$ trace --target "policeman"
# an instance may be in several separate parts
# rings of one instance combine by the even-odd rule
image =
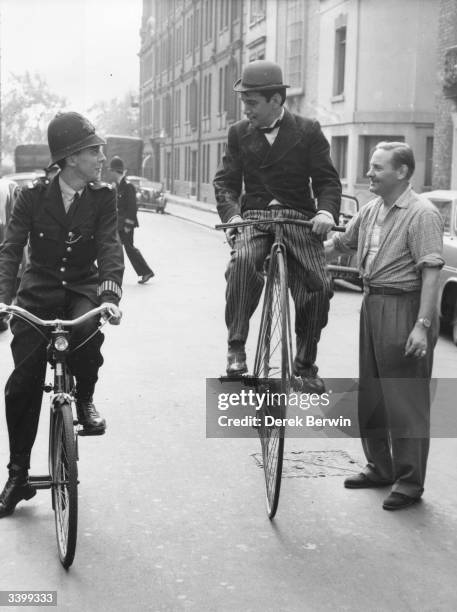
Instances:
[[[140,251],[134,244],[134,229],[138,227],[136,193],[134,185],[127,180],[123,161],[119,156],[115,156],[111,159],[109,168],[111,178],[116,191],[118,216],[118,229],[120,238],[126,253],[136,273],[139,277],[138,283],[142,284],[147,283],[150,279],[154,277],[154,273],[147,263]]]
[[[76,318],[101,303],[106,306],[106,312],[115,316],[109,321],[117,325],[122,314],[118,307],[124,268],[122,248],[118,237],[115,197],[111,187],[99,182],[104,156],[101,145],[106,144],[96,133],[91,123],[77,112],[58,113],[48,126],[48,140],[53,164],[58,164],[60,171],[51,181],[45,178],[29,189],[23,189],[15,204],[4,242],[0,248],[0,303],[11,303],[13,289],[24,246],[29,242],[30,260],[22,277],[16,303],[42,318]],[[28,482],[31,452],[37,431],[46,366],[46,342],[38,331],[14,317],[10,326],[14,337],[11,345],[15,368],[6,384],[5,393],[6,414],[10,445],[9,478],[0,497],[0,518],[12,513],[19,500],[32,498],[35,492]],[[84,339],[91,338],[71,354],[69,363],[76,380],[77,416],[85,435],[104,434],[106,423],[93,404],[94,389],[103,360],[100,350],[104,335],[97,331],[98,321],[92,319],[73,330],[70,348],[76,348]]]

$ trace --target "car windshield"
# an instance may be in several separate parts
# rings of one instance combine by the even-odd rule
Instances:
[[[162,184],[158,182],[154,182],[146,179],[141,179],[140,183],[140,187],[144,189],[146,189],[161,190],[162,186]]]
[[[444,221],[444,229],[445,233],[450,233],[451,224],[452,202],[451,200],[445,200],[431,199],[432,203],[436,206],[440,213]]]

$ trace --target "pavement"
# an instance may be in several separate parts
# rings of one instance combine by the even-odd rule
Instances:
[[[209,228],[218,220],[214,213],[192,213],[192,224],[182,218],[189,212],[170,206],[166,215],[140,213],[140,225],[134,240],[157,275],[146,286],[139,285],[130,264],[126,261],[122,326],[105,328],[104,363],[95,402],[109,423],[106,436],[80,440],[79,532],[75,564],[65,573],[57,558],[49,491],[40,491],[32,501],[20,504],[13,516],[0,521],[2,564],[0,589],[58,590],[58,609],[80,612],[128,611],[269,612],[392,612],[446,612],[457,609],[455,578],[457,571],[457,439],[453,437],[432,439],[424,500],[412,508],[392,514],[381,509],[387,490],[344,490],[344,475],[355,472],[364,461],[359,440],[354,438],[328,438],[318,431],[313,439],[286,439],[286,470],[277,517],[271,523],[265,513],[263,475],[256,459],[260,449],[256,438],[206,438],[205,378],[217,378],[225,367],[224,276],[229,250],[222,234]],[[333,297],[329,321],[319,345],[319,369],[324,378],[357,376],[357,332],[361,293],[341,288]],[[448,336],[441,336],[435,354],[435,375],[455,378],[457,350]],[[34,474],[46,469],[47,415],[44,409],[32,460]],[[9,332],[0,335],[0,388],[11,370]],[[0,465],[7,465],[8,445],[4,414],[0,409]],[[255,332],[248,342],[248,363],[252,366]],[[456,408],[450,404],[447,409],[452,419]],[[255,330],[259,318],[255,314],[251,328]]]

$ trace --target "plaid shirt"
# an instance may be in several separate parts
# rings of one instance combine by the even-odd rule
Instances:
[[[335,234],[332,239],[336,249],[341,252],[357,250],[359,270],[365,284],[388,287],[410,291],[421,290],[421,270],[424,266],[441,268],[445,263],[442,255],[444,224],[441,215],[431,202],[408,187],[395,202],[387,213],[382,225],[378,252],[368,270],[365,265],[371,237],[379,210],[383,205],[383,200],[380,196],[372,200],[355,215],[346,227],[345,233],[340,235]]]

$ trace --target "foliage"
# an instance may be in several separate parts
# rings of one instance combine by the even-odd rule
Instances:
[[[138,136],[139,132],[138,127],[139,117],[138,109],[133,104],[134,96],[133,92],[129,92],[123,98],[114,98],[108,101],[99,101],[89,108],[88,113],[89,117],[96,127],[97,131],[103,135],[112,134],[130,136]]]
[[[59,110],[64,110],[67,104],[66,99],[50,91],[49,87],[45,79],[40,74],[31,74],[27,71],[23,74],[10,74],[3,92],[1,113],[2,127],[2,160],[7,163],[12,160],[15,148],[20,144],[38,144],[47,142],[47,125]]]

